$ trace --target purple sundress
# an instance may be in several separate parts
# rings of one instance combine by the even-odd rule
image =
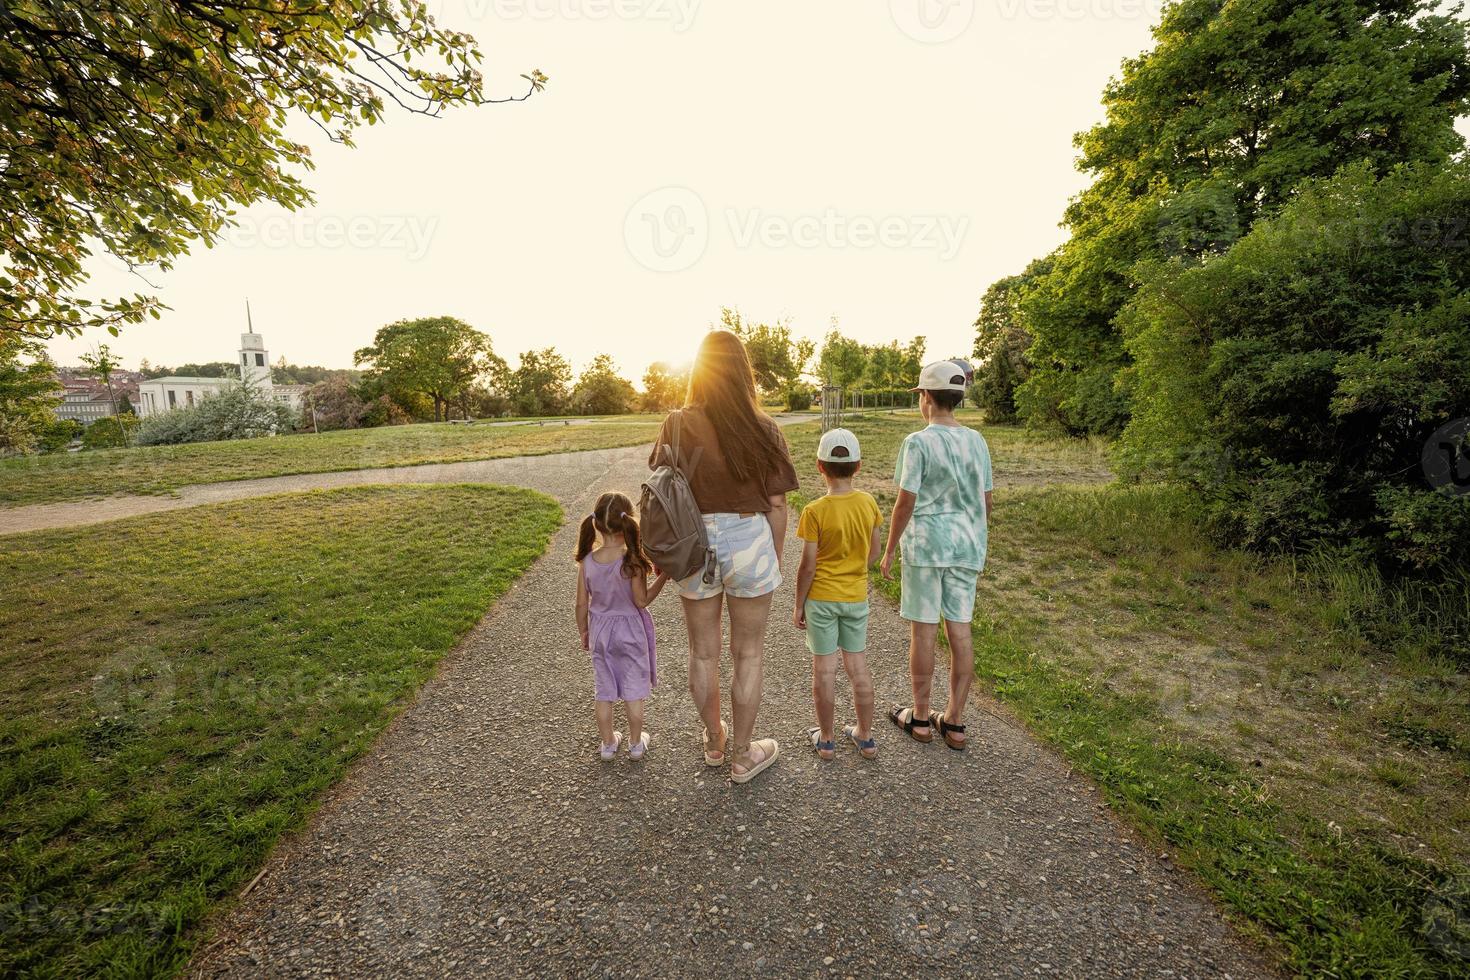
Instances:
[[[630,579],[622,575],[623,561],[621,557],[609,564],[601,564],[589,556],[582,562],[589,598],[589,645],[594,673],[594,691],[597,702],[646,700],[651,688],[657,684],[655,635],[652,617],[646,609],[640,609],[634,602]]]

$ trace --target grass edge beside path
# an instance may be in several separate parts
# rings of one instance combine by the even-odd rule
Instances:
[[[658,420],[623,420],[567,425],[529,423],[505,426],[433,423],[265,437],[257,439],[85,451],[0,460],[0,509],[40,504],[104,498],[119,494],[151,495],[172,493],[182,487],[294,475],[465,462],[619,448],[651,442],[658,430]]]
[[[231,903],[283,835],[303,827],[322,798],[415,698],[438,665],[542,553],[563,519],[552,498],[520,488],[473,485],[392,485],[290,493],[126,519],[93,528],[29,532],[0,541],[0,569],[10,586],[0,604],[0,948],[0,974],[46,976],[90,974],[169,975],[183,968],[218,910]]]
[[[983,578],[973,633],[979,685],[1039,741],[1097,784],[1113,811],[1200,881],[1219,908],[1287,968],[1307,975],[1428,977],[1461,975],[1470,965],[1470,871],[1445,853],[1444,838],[1463,840],[1470,803],[1450,800],[1470,776],[1464,720],[1453,721],[1467,689],[1465,675],[1432,654],[1432,636],[1377,636],[1359,616],[1366,592],[1379,589],[1387,620],[1418,606],[1346,566],[1276,563],[1214,547],[1191,520],[1188,496],[1160,484],[1131,487],[1090,480],[1093,446],[1063,443],[1008,427],[980,426],[990,441],[998,478],[991,567]],[[892,500],[892,460],[897,441],[921,421],[861,422],[865,467],[855,484],[878,495],[886,521]],[[788,429],[803,487],[793,500],[798,509],[823,491],[811,458],[816,436]],[[896,602],[900,586],[873,573],[874,591]],[[1361,811],[1344,797],[1365,795]],[[972,751],[985,751],[983,726]],[[1326,766],[1320,778],[1301,772]]]

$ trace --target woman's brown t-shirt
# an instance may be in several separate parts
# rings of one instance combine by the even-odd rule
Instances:
[[[796,490],[799,484],[784,437],[776,423],[763,414],[759,417],[781,452],[781,463],[773,471],[738,480],[728,468],[713,427],[703,412],[697,406],[677,411],[666,418],[649,459],[650,469],[660,465],[659,446],[673,443],[673,419],[675,414],[681,415],[680,440],[681,470],[689,482],[696,501],[702,513],[765,513],[771,510],[770,497]]]

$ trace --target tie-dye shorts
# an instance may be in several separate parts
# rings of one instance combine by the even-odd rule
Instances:
[[[764,514],[744,515],[729,513],[703,514],[708,541],[713,554],[702,570],[675,583],[680,596],[692,599],[703,599],[726,593],[734,597],[747,598],[762,596],[772,592],[782,584],[778,557],[767,518]]]

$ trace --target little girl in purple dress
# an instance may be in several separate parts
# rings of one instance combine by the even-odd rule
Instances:
[[[654,625],[646,607],[655,599],[668,579],[660,572],[651,584],[647,581],[652,565],[642,551],[631,501],[623,494],[609,493],[600,496],[593,511],[581,524],[576,556],[579,568],[576,614],[583,649],[591,652],[597,720],[601,741],[600,758],[613,761],[624,737],[613,729],[615,702],[623,701],[628,723],[629,757],[641,761],[649,745],[649,734],[643,730],[644,701],[657,681]]]

